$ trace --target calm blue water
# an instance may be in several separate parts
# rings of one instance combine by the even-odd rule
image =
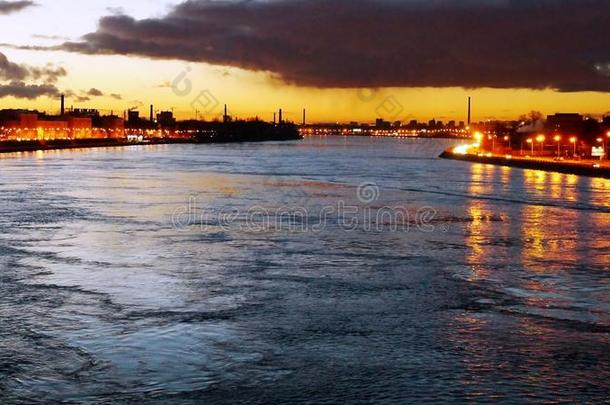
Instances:
[[[309,138],[301,142],[233,145],[179,145],[50,152],[0,156],[0,403],[63,402],[335,402],[472,401],[477,402],[610,401],[610,181],[435,159],[451,141],[329,138]]]

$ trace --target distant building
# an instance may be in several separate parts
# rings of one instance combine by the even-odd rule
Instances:
[[[135,110],[129,110],[128,113],[128,122],[131,123],[136,123],[140,121],[140,115],[139,111]]]
[[[390,129],[392,125],[391,124],[391,123],[381,118],[377,118],[379,119],[376,119],[376,128],[381,129]]]
[[[98,110],[94,109],[84,109],[76,108],[69,111],[68,114],[72,116],[79,117],[89,117],[94,118],[92,117],[97,117],[100,115]]]
[[[581,134],[584,129],[584,118],[582,115],[575,113],[556,113],[558,114],[551,115],[547,117],[546,130],[553,133],[572,134]]]
[[[63,139],[69,137],[69,125],[66,121],[52,120],[46,119],[42,120],[38,119],[40,114],[36,111],[12,111],[12,112],[0,114],[0,125],[3,129],[3,138],[6,140],[40,140]]]
[[[113,137],[124,137],[124,121],[116,116],[100,116],[92,110],[82,111],[74,110],[66,113],[62,116],[49,116],[38,111],[16,110],[2,110],[0,114],[0,138],[4,140],[36,140],[81,139],[102,138]],[[94,127],[93,120],[100,121]]]
[[[124,137],[125,133],[125,123],[123,119],[117,116],[112,115],[100,117],[100,124],[101,128],[106,132],[108,137],[113,138],[117,138]]]
[[[142,130],[153,131],[158,129],[157,123],[154,120],[146,119],[140,116],[140,112],[137,110],[128,110],[127,115],[127,120],[124,124],[126,128],[134,130]]]
[[[175,127],[176,123],[176,120],[173,115],[173,112],[169,111],[164,111],[157,114],[157,122],[161,127],[166,128],[171,128]]]
[[[71,138],[76,139],[85,139],[93,137],[92,130],[92,119],[89,117],[82,117],[68,116],[67,118],[68,126],[71,131]]]

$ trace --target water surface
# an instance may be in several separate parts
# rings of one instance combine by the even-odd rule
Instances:
[[[186,402],[459,401],[609,401],[610,395],[610,181],[435,159],[451,141],[327,137],[294,142],[233,145],[179,145],[62,151],[0,156],[0,402],[9,403],[39,400],[83,402],[176,401]],[[336,208],[340,205],[358,210],[349,219]],[[378,220],[374,214],[386,208],[396,216]]]

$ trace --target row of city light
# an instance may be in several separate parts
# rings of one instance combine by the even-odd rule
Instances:
[[[9,129],[0,128],[0,133],[24,132],[41,131],[54,131],[52,132],[61,131],[85,131],[90,132],[94,131],[101,132],[123,132],[123,129],[117,129],[95,128],[69,128],[64,128],[7,128]]]
[[[476,142],[472,144],[460,145],[454,148],[452,153],[460,155],[475,154],[479,156],[485,156],[490,157],[494,155],[491,152],[484,154],[480,152],[481,144],[485,137],[484,133],[478,132],[474,132],[473,137]],[[540,134],[533,138],[529,138],[525,140],[532,147],[532,156],[534,153],[534,143],[537,142],[541,145],[541,151],[544,151],[544,143],[547,139],[544,134]],[[553,137],[553,139],[557,144],[557,157],[560,157],[561,151],[561,142],[564,138],[558,134]],[[596,141],[604,145],[603,149],[599,147],[600,155],[597,156],[603,157],[605,152],[607,152],[607,146],[602,137],[598,137]],[[574,147],[574,155],[575,157],[577,152],[576,147],[579,139],[575,136],[569,136],[569,141]],[[488,135],[488,139],[492,140],[498,137],[494,135]],[[610,131],[608,131],[605,136],[610,140]],[[506,141],[510,141],[510,137],[505,135],[504,140]],[[506,159],[512,159],[512,155],[506,155]]]
[[[332,135],[336,134],[347,135],[362,135],[385,136],[410,136],[414,137],[423,134],[433,134],[450,133],[456,135],[460,135],[467,136],[469,132],[466,130],[447,130],[449,129],[437,130],[423,129],[419,130],[405,129],[374,129],[352,128],[333,129],[331,128],[305,128],[300,130],[301,135]]]
[[[544,134],[540,134],[533,138],[529,138],[525,141],[528,143],[533,143],[535,139],[535,141],[541,143],[546,142],[546,137]],[[485,136],[480,132],[475,132],[473,136],[476,141],[481,142]],[[561,142],[563,138],[561,135],[555,135],[552,139],[556,142]],[[568,140],[573,144],[578,142],[578,138],[575,136],[571,136]],[[605,142],[603,138],[600,137],[595,140],[599,143]],[[610,139],[610,130],[606,133],[606,137]],[[510,136],[505,136],[504,139],[506,141],[510,140]],[[496,136],[489,135],[488,139],[496,138]]]
[[[22,128],[12,128],[0,127],[0,131],[7,132],[35,131],[57,131],[76,130],[93,131],[116,132],[137,132],[158,133],[162,132],[167,133],[194,133],[200,131],[194,130],[153,130],[131,129],[119,129],[97,128],[75,128],[71,127],[57,128],[40,127],[28,128],[30,127]]]
[[[197,130],[172,130],[162,129],[154,130],[132,129],[84,128],[66,128],[28,127],[24,128],[4,127],[0,127],[0,139],[5,139],[7,138],[19,141],[38,140],[43,140],[47,141],[52,140],[73,139],[69,134],[85,133],[90,134],[98,133],[111,134],[115,136],[126,135],[134,135],[132,134],[162,137],[166,137],[190,135],[201,132]],[[91,135],[86,136],[91,137]]]

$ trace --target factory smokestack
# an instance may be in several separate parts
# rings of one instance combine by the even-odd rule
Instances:
[[[278,113],[274,112],[273,115],[273,124],[276,124],[277,123],[277,119],[276,114]]]
[[[303,114],[302,125],[305,126],[306,124],[306,109],[303,109]]]
[[[471,124],[471,97],[468,97],[468,115],[467,124],[469,128]]]
[[[228,107],[225,103],[224,108],[223,122],[227,122],[228,120]]]
[[[154,122],[154,107],[151,103],[150,108],[150,121],[151,123]]]
[[[61,94],[61,107],[60,109],[61,115],[62,117],[65,113],[65,98],[64,94]]]
[[[283,113],[282,109],[279,109],[279,124],[283,124]]]

